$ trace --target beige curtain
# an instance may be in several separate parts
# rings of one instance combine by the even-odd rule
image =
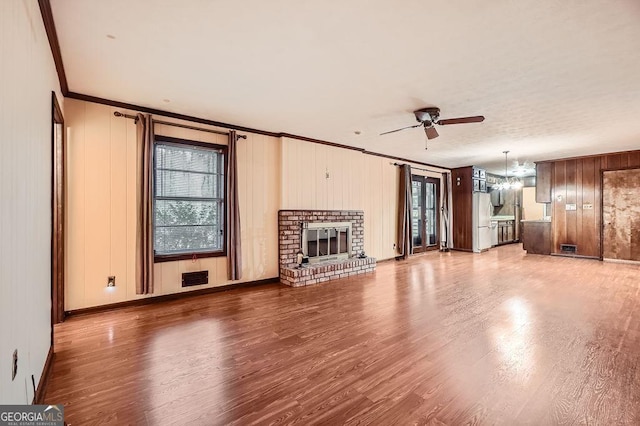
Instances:
[[[137,138],[137,175],[138,179],[137,196],[136,269],[136,294],[153,294],[153,273],[154,261],[153,238],[153,149],[154,137],[152,116],[148,114],[137,114],[136,122]]]
[[[227,243],[228,277],[229,280],[239,280],[242,276],[242,263],[241,234],[240,217],[238,197],[237,176],[237,136],[235,131],[231,131],[229,135],[227,169],[227,194],[226,198],[227,214],[228,221],[227,226]]]
[[[405,164],[400,167],[400,192],[398,218],[398,249],[400,252],[400,258],[405,259],[411,254],[412,250],[411,225],[412,201],[412,192],[411,169],[409,165]]]

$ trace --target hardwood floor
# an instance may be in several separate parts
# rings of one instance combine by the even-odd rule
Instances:
[[[375,274],[296,289],[275,284],[72,318],[56,327],[56,358],[46,397],[47,403],[65,403],[65,417],[69,425],[104,424],[205,424],[383,424],[640,424],[640,267],[589,260],[524,254],[520,245],[509,245],[480,254],[431,252],[406,261],[381,263]]]

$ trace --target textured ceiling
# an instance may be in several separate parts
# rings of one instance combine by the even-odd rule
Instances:
[[[510,160],[531,161],[640,148],[640,2],[633,0],[452,1],[442,2],[418,0],[375,1],[227,0],[109,0],[51,0],[70,91],[271,131],[287,132],[449,167],[476,164],[504,174],[504,150],[508,149]],[[438,127],[440,137],[430,142],[426,152],[424,132],[419,128],[384,136],[378,133],[414,124],[413,110],[430,105],[440,106],[442,118],[481,114],[486,117],[485,123]]]

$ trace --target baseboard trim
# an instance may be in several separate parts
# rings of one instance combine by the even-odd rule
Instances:
[[[279,283],[279,277],[265,279],[240,283],[236,283],[227,285],[171,294],[157,296],[109,304],[71,310],[66,312],[66,317],[91,314],[125,308],[165,302],[191,297],[195,297],[225,291],[268,284]]]
[[[44,404],[44,398],[50,375],[55,357],[53,346],[50,346],[40,379],[33,399],[32,404]]]
[[[621,259],[607,258],[606,258],[601,259],[605,262],[623,264],[636,265],[640,265],[640,261],[628,260]]]
[[[575,254],[561,253],[551,253],[550,255],[552,256],[563,257],[593,260],[603,260],[596,256],[588,256]]]

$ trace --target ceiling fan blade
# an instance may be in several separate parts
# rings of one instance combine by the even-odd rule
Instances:
[[[425,127],[425,131],[426,135],[429,140],[437,138],[439,135],[435,127]]]
[[[400,131],[407,129],[414,128],[424,125],[421,123],[419,123],[419,124],[402,128],[386,132],[380,134],[380,135],[384,135]]]
[[[475,123],[484,121],[484,116],[473,116],[469,117],[465,117],[449,119],[442,119],[437,122],[437,124],[442,125],[458,124],[471,123]]]

